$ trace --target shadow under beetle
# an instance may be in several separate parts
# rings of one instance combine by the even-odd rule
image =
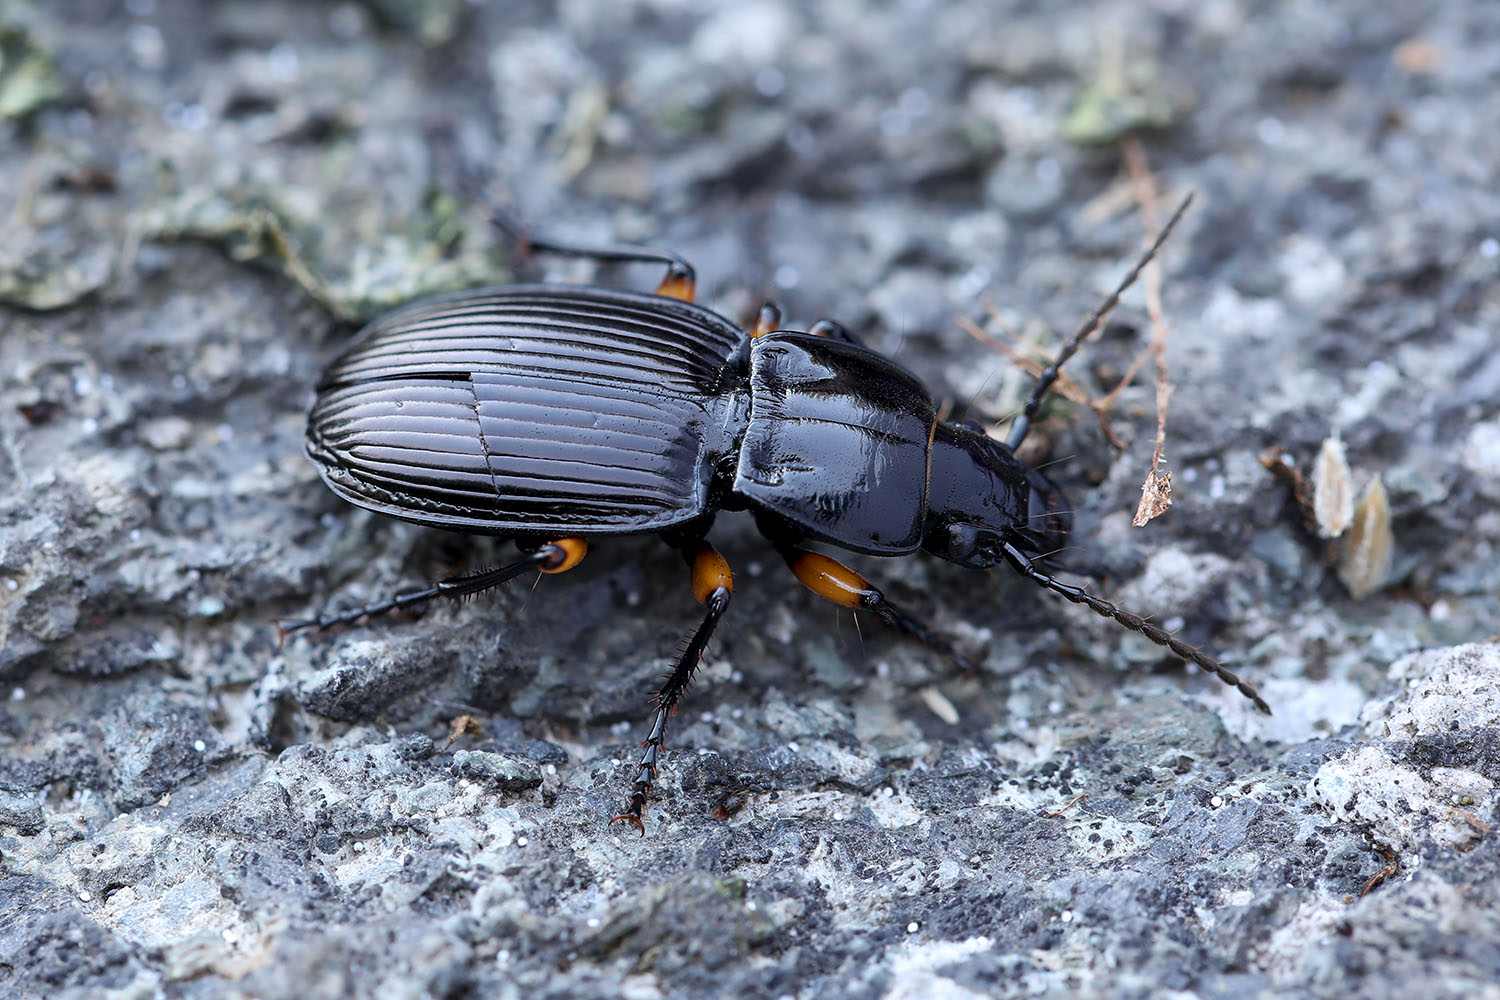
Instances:
[[[513,538],[525,555],[507,566],[453,579],[349,611],[281,624],[285,631],[333,626],[447,596],[473,595],[530,571],[559,574],[579,564],[592,537],[656,532],[681,553],[690,567],[693,595],[707,610],[664,683],[621,819],[639,828],[669,721],[732,597],[729,564],[706,540],[719,510],[748,510],[797,578],[816,594],[844,607],[865,610],[962,665],[973,666],[946,639],[893,604],[878,588],[810,543],[882,556],[904,556],[920,550],[971,568],[1004,562],[1031,581],[1145,636],[1235,686],[1262,711],[1270,710],[1256,690],[1210,657],[1139,617],[1039,569],[1044,554],[1062,550],[1072,522],[1059,487],[1014,455],[1059,371],[1158,250],[1187,207],[1187,199],[1107,300],[1086,320],[1040,377],[1003,444],[975,425],[937,420],[931,394],[917,378],[828,319],[803,332],[780,329],[781,310],[768,302],[749,331],[694,302],[695,270],[677,254],[632,247],[585,248],[539,239],[499,222],[530,249],[609,261],[660,262],[668,271],[653,295],[584,285],[537,284],[487,288],[426,298],[377,319],[325,370],[309,416],[306,451],[337,495],[371,511],[427,526]]]

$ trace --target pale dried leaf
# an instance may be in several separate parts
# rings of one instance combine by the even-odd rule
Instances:
[[[462,736],[466,735],[483,736],[484,732],[482,724],[473,715],[465,714],[450,721],[447,743],[441,749],[445,751]]]
[[[1360,599],[1377,590],[1386,582],[1391,569],[1394,541],[1388,498],[1380,477],[1376,476],[1366,489],[1352,517],[1352,525],[1337,568],[1337,575],[1352,597]]]
[[[1354,504],[1350,470],[1342,441],[1336,435],[1323,442],[1312,476],[1313,494],[1313,514],[1321,538],[1335,538],[1341,536],[1349,527],[1354,515]]]
[[[1172,475],[1170,471],[1161,473],[1154,471],[1148,472],[1142,487],[1142,495],[1132,522],[1133,526],[1140,527],[1164,513],[1171,507],[1171,487]]]
[[[935,686],[927,686],[919,692],[922,699],[931,712],[948,725],[955,726],[960,723],[960,716],[957,709],[941,690]]]

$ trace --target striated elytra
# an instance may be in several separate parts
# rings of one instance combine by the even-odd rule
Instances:
[[[966,667],[972,665],[947,640],[898,607],[866,579],[812,546],[819,544],[879,556],[905,556],[921,550],[970,568],[1006,563],[1033,582],[1133,629],[1236,686],[1263,711],[1269,710],[1256,691],[1210,657],[1149,622],[1043,572],[1041,557],[1062,548],[1072,523],[1062,491],[1014,454],[1057,373],[1158,249],[1187,206],[1186,200],[1112,296],[1091,315],[1042,375],[1004,443],[987,436],[981,427],[938,420],[931,393],[918,379],[835,323],[822,320],[805,332],[780,329],[781,312],[769,302],[749,330],[693,302],[694,271],[680,256],[641,248],[583,248],[528,237],[533,249],[602,259],[665,262],[668,274],[653,295],[582,285],[535,284],[487,288],[423,299],[373,321],[324,372],[309,418],[307,450],[328,486],[342,498],[378,513],[432,527],[513,538],[524,554],[514,563],[345,612],[283,623],[284,630],[329,627],[440,597],[473,594],[530,571],[561,572],[579,564],[593,538],[655,532],[684,555],[704,616],[664,684],[624,810],[616,818],[640,827],[668,722],[732,596],[732,573],[706,536],[719,510],[746,510],[805,587],[842,606],[866,610]]]

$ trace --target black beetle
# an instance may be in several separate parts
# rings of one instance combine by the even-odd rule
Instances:
[[[1013,454],[1058,372],[1161,246],[1191,200],[1184,203],[1111,296],[1087,319],[1040,378],[1003,444],[975,425],[937,420],[931,395],[916,377],[826,319],[804,332],[780,330],[780,310],[768,302],[750,331],[693,302],[694,270],[678,255],[639,248],[582,248],[515,233],[532,249],[612,261],[658,262],[669,268],[655,295],[578,285],[523,285],[488,288],[426,298],[373,321],[323,374],[309,418],[306,449],[334,493],[374,512],[433,527],[514,538],[525,555],[514,563],[338,614],[281,623],[285,631],[346,623],[438,597],[471,595],[532,570],[558,574],[579,564],[590,537],[656,532],[682,553],[690,567],[694,595],[708,610],[657,695],[658,704],[622,819],[639,827],[671,712],[685,691],[733,591],[729,565],[706,539],[717,511],[747,509],[801,582],[816,593],[845,607],[866,610],[966,667],[972,666],[949,642],[897,607],[860,575],[808,545],[817,542],[884,557],[924,551],[978,569],[1004,561],[1030,580],[1144,635],[1235,686],[1263,711],[1270,711],[1255,690],[1218,662],[1138,616],[1045,574],[1037,563],[1063,546],[1072,522],[1061,490]]]

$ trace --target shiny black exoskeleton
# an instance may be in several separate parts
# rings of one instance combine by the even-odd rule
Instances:
[[[779,330],[755,337],[701,306],[664,297],[582,286],[531,285],[486,289],[428,299],[378,320],[325,372],[308,425],[308,451],[328,485],[341,497],[376,512],[426,525],[477,533],[547,539],[705,528],[717,510],[752,509],[767,533],[784,542],[814,540],[873,555],[904,556],[922,548],[969,566],[998,562],[1002,539],[1033,553],[1061,548],[1069,525],[1060,490],[979,429],[937,421],[932,398],[917,378],[887,359],[845,338]]]
[[[653,295],[586,286],[517,285],[431,297],[376,320],[326,369],[308,422],[308,452],[335,493],[373,511],[428,526],[515,538],[527,555],[516,563],[333,616],[286,623],[285,628],[324,627],[439,597],[475,593],[531,570],[562,572],[582,560],[588,538],[657,532],[685,555],[705,616],[663,688],[623,818],[639,826],[670,717],[730,600],[733,576],[706,536],[717,511],[747,509],[801,581],[817,594],[848,607],[868,610],[966,666],[970,664],[947,641],[895,606],[863,577],[808,545],[819,543],[884,557],[926,552],[971,568],[1006,562],[1029,579],[1145,635],[1235,685],[1265,710],[1255,691],[1212,659],[1135,615],[1044,574],[1036,562],[1063,547],[1071,522],[1061,490],[1014,455],[1042,398],[1065,362],[1159,247],[1182,208],[1153,246],[1044,373],[1004,444],[974,426],[938,420],[930,392],[911,373],[867,348],[839,325],[823,320],[806,332],[779,330],[780,311],[768,304],[750,331],[693,302],[693,270],[677,256],[636,249],[589,250],[529,238],[533,248],[611,260],[654,260],[668,264],[668,275]]]

